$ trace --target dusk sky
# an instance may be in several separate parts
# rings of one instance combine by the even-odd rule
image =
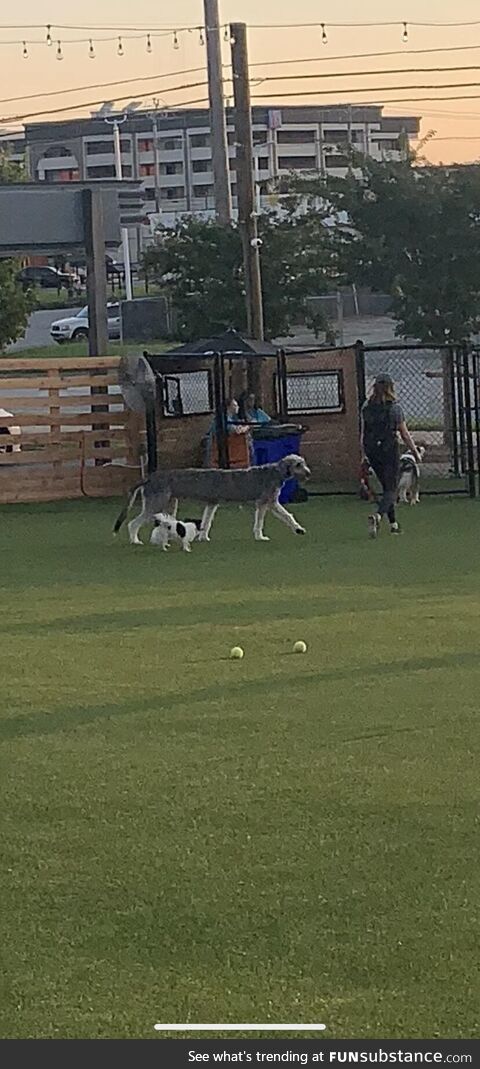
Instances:
[[[336,78],[265,82],[252,88],[252,96],[287,104],[286,92],[310,94],[291,98],[292,103],[308,102],[384,103],[388,114],[418,114],[422,119],[421,134],[435,129],[437,135],[425,152],[432,161],[466,161],[480,158],[480,81],[477,70],[433,71],[433,67],[480,66],[480,8],[477,0],[459,0],[455,5],[443,0],[366,0],[360,5],[357,0],[339,2],[312,0],[221,0],[221,21],[244,20],[249,26],[250,62],[256,64],[290,59],[298,61],[287,67],[252,66],[252,77],[343,72],[348,75],[415,67],[428,68],[429,72]],[[0,115],[3,119],[72,105],[70,114],[89,115],[88,101],[140,98],[138,94],[148,92],[147,104],[157,95],[172,107],[206,96],[204,87],[173,92],[173,86],[205,80],[201,71],[183,76],[175,73],[205,64],[205,49],[200,45],[198,32],[178,33],[179,49],[173,48],[173,34],[155,38],[161,27],[200,26],[203,20],[203,0],[135,0],[83,0],[82,5],[66,5],[64,0],[19,0],[18,4],[2,5],[0,24]],[[314,23],[324,21],[329,42],[324,45],[320,28],[259,29],[259,23]],[[341,22],[408,22],[408,42],[402,43],[403,26],[334,27],[329,20]],[[139,78],[154,75],[151,83],[132,82],[129,86],[66,92],[114,80]],[[19,25],[50,23],[55,40],[51,49],[44,44],[45,29],[7,29],[13,21]],[[7,98],[45,91],[59,91],[60,96],[6,103]],[[478,26],[416,27],[413,22],[465,22],[479,20]],[[412,89],[410,85],[474,83],[472,88]],[[118,41],[98,41],[121,32],[120,26],[131,27],[123,33],[124,57],[117,56]],[[340,59],[353,54],[385,52],[398,49],[398,55]],[[55,28],[55,22],[92,27],[91,31]],[[449,48],[437,53],[414,55],[410,49]],[[94,38],[95,59],[89,59],[88,37]],[[63,61],[56,61],[57,40],[62,40]],[[137,27],[145,31],[140,40],[128,40]],[[146,51],[146,35],[151,30],[152,54]],[[479,99],[441,100],[446,97],[468,95]],[[22,57],[24,37],[27,42],[28,60]],[[427,101],[411,100],[415,97],[435,97]],[[318,58],[318,63],[304,64],[308,58]],[[229,58],[229,47],[225,44],[225,63]]]

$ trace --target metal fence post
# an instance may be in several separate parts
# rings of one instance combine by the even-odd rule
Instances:
[[[366,400],[366,384],[365,361],[365,355],[364,344],[362,340],[358,339],[355,344],[356,380],[357,378],[357,391],[359,415]]]
[[[464,390],[465,408],[465,422],[466,436],[467,458],[467,475],[469,494],[470,498],[476,498],[476,492],[475,463],[474,452],[472,418],[472,405],[470,383],[470,349],[465,343],[462,347],[462,363]]]
[[[228,440],[228,433],[226,421],[225,388],[225,370],[223,357],[218,353],[214,356],[213,377],[215,412],[215,432],[217,441],[218,457],[219,467],[228,469],[230,465],[229,459]]]

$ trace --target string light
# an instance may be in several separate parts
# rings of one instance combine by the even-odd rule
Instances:
[[[202,28],[199,28],[199,42],[200,46],[204,46],[205,44],[205,40],[203,30]]]
[[[226,43],[230,43],[230,31],[228,25],[226,25],[224,29],[224,40]]]
[[[146,45],[146,49],[147,53],[152,53],[152,48],[151,35],[147,33]]]
[[[321,23],[322,37],[322,42],[325,46],[328,42],[328,38],[326,30],[326,27],[324,23]]]
[[[179,47],[179,43],[177,31],[174,31],[173,38],[173,49],[178,50],[180,46]]]
[[[124,51],[122,38],[120,35],[118,38],[117,56],[123,57],[124,55]]]
[[[51,30],[51,26],[49,23],[46,28],[46,43],[48,47],[51,47],[53,42],[52,41]]]
[[[90,59],[95,59],[96,55],[95,50],[92,39],[90,39],[89,42],[89,49],[88,54]]]
[[[56,58],[58,61],[62,61],[64,58],[61,42],[60,39],[57,43]]]
[[[26,41],[23,41],[23,57],[24,59],[28,59],[29,55],[27,46]]]
[[[403,33],[402,38],[403,42],[408,42],[408,26],[407,22],[403,22]]]

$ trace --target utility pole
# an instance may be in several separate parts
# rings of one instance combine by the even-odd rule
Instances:
[[[105,245],[102,190],[95,188],[86,188],[82,192],[87,272],[87,289],[89,336],[89,356],[105,356],[108,350],[107,303],[105,257]]]
[[[204,0],[204,6],[210,109],[210,122],[216,217],[223,226],[232,222],[232,208],[229,171],[228,146],[224,99],[218,0]]]
[[[127,116],[125,115],[120,119],[117,118],[104,120],[113,127],[113,133],[115,160],[116,179],[122,182],[123,178],[122,159],[121,155],[120,124],[126,120]],[[129,236],[127,228],[122,227],[121,231],[124,263],[126,295],[127,300],[131,301],[133,297],[130,256]]]
[[[253,166],[253,144],[246,25],[242,23],[233,23],[231,27],[231,38],[235,115],[238,210],[238,220],[242,238],[247,306],[248,336],[262,341],[264,337],[263,307],[259,248],[260,244],[257,233],[257,217],[255,209],[255,196]]]

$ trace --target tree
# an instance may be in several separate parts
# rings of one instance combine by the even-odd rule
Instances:
[[[31,297],[23,291],[16,279],[18,265],[10,260],[2,260],[0,264],[0,352],[4,351],[7,345],[14,342],[24,334],[32,304]]]
[[[2,260],[0,264],[0,352],[3,352],[7,345],[15,341],[24,334],[32,304],[31,297],[23,291],[22,286],[17,282],[18,264],[11,260]],[[23,165],[12,161],[6,151],[0,149],[0,185],[10,184],[23,181],[25,176]]]
[[[339,266],[346,280],[391,294],[398,335],[414,337],[426,343],[461,342],[480,330],[480,166],[420,166],[413,158],[400,162],[377,162],[357,155],[353,157],[354,172],[343,180],[312,181],[302,188],[297,181],[295,191],[309,200],[320,195],[330,203],[334,212],[346,212],[350,225],[343,228],[339,252]]]
[[[191,338],[217,333],[232,326],[242,332],[246,330],[246,314],[242,246],[237,226],[227,227],[193,218],[181,222],[174,231],[161,230],[156,245],[147,250],[144,259],[145,270],[172,297],[179,316],[179,332],[182,337]],[[322,213],[312,213],[309,218],[285,211],[281,217],[274,214],[262,216],[259,221],[259,234],[262,240],[261,255],[262,281],[266,335],[272,337],[288,334],[292,326],[304,316],[308,296],[317,296],[326,291],[335,272],[335,259],[330,234],[323,225]]]
[[[18,162],[12,161],[7,151],[0,149],[0,185],[10,184],[25,181],[25,170],[23,164]]]

